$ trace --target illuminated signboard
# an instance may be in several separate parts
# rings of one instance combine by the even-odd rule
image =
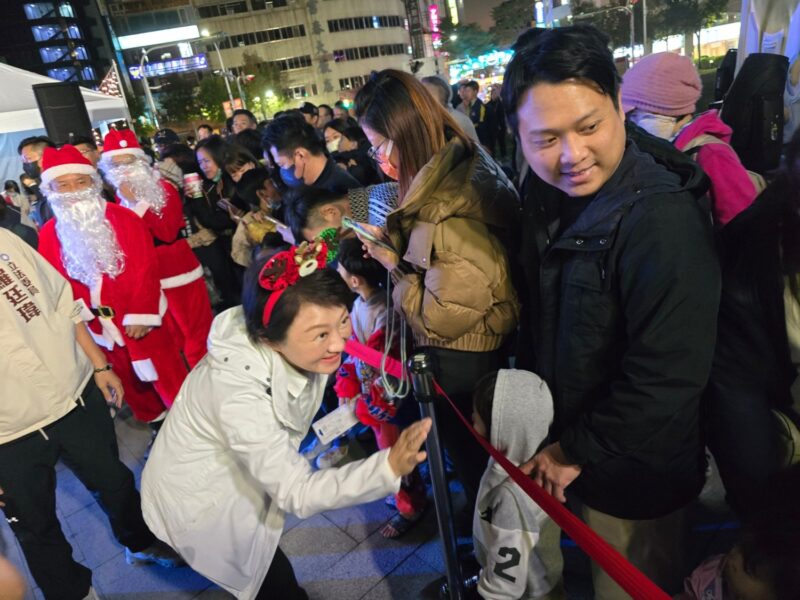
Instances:
[[[173,43],[200,38],[200,33],[197,25],[186,26],[143,33],[123,36],[118,37],[120,49],[125,50],[139,48],[145,48],[156,45]]]
[[[181,58],[158,62],[153,62],[145,63],[144,68],[147,77],[153,77],[166,75],[175,73],[199,70],[208,68],[208,62],[205,54],[200,54],[187,58]],[[139,80],[142,76],[139,65],[127,67],[132,79]]]
[[[440,21],[438,5],[430,5],[428,9],[429,13],[429,20],[432,41],[435,49],[441,45]]]
[[[467,58],[466,60],[450,63],[449,68],[449,75],[450,81],[458,81],[465,78],[470,79],[477,76],[475,71],[487,74],[494,73],[499,75],[503,73],[505,69],[505,65],[510,61],[513,55],[512,51],[494,51],[475,58]]]
[[[431,30],[432,32],[436,33],[440,32],[440,27],[439,10],[437,5],[430,5],[429,8],[429,14]]]

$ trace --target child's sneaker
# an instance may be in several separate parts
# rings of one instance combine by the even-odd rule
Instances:
[[[334,467],[339,463],[348,455],[349,447],[347,444],[341,444],[340,446],[332,448],[323,453],[317,458],[316,465],[319,470]]]

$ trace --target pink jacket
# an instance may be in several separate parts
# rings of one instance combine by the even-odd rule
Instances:
[[[696,161],[711,180],[710,194],[715,222],[720,226],[724,226],[743,210],[751,204],[757,195],[756,189],[734,150],[725,144],[711,143],[702,146],[695,156]],[[716,110],[710,110],[699,115],[683,129],[675,141],[675,146],[682,151],[695,138],[701,135],[710,135],[730,144],[732,130],[728,125],[721,121]]]

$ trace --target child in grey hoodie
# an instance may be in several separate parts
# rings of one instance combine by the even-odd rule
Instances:
[[[473,532],[476,557],[482,568],[477,590],[481,597],[487,600],[513,599],[538,600],[563,598],[563,590],[560,584],[562,564],[559,540],[561,531],[546,514],[508,475],[494,460],[490,459],[480,484],[474,517]],[[536,374],[519,370],[502,370],[483,378],[477,385],[474,397],[473,421],[477,431],[517,466],[534,455],[546,437],[553,418],[553,399],[547,386]]]

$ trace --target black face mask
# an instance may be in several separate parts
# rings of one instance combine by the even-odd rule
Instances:
[[[38,179],[41,173],[40,167],[38,162],[33,162],[29,163],[23,163],[23,172],[30,177]]]

